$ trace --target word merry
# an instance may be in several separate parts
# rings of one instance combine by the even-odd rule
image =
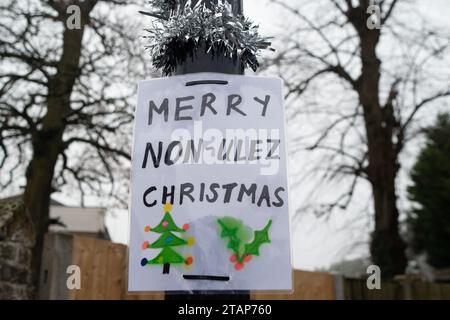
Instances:
[[[156,103],[151,99],[149,103],[148,114],[148,125],[152,125],[154,118],[154,112],[160,115],[163,115],[165,123],[169,120],[169,110],[175,110],[173,117],[174,121],[193,121],[193,114],[203,118],[206,113],[215,115],[219,114],[219,107],[217,103],[215,103],[217,99],[216,95],[212,93],[204,94],[199,100],[194,96],[188,96],[175,98],[175,108],[169,108],[170,103],[169,98],[164,98],[158,107]],[[243,108],[243,99],[241,95],[237,94],[231,94],[227,96],[227,102],[221,113],[227,116],[234,114],[238,114],[245,117],[248,113]],[[265,118],[268,105],[271,99],[271,95],[266,95],[263,99],[256,97],[252,98],[261,108],[261,116]],[[246,107],[250,110],[254,110],[254,105]],[[198,109],[194,111],[194,105]]]

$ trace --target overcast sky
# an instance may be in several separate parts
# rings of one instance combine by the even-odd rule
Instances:
[[[365,199],[352,209],[332,216],[327,219],[319,219],[311,215],[303,215],[292,224],[291,228],[293,232],[293,246],[294,266],[299,269],[310,270],[327,267],[332,263],[345,259],[349,259],[368,255],[367,242],[372,219],[368,214],[362,214],[361,210],[372,205]],[[283,25],[285,18],[280,9],[271,5],[268,0],[244,0],[244,13],[260,26],[262,35],[275,36],[283,31]],[[426,15],[427,20],[436,25],[450,25],[450,0],[418,0],[417,4],[420,11]],[[107,220],[108,225],[114,241],[126,243],[128,236],[128,213],[122,211],[113,217],[110,215]],[[291,165],[291,173],[299,171],[298,165],[307,159],[290,159]],[[365,188],[356,198],[367,199],[369,189]],[[291,203],[294,209],[302,204],[294,200]],[[297,3],[297,0],[286,0],[291,3]],[[323,190],[324,194],[332,191]],[[294,191],[301,193],[301,189]]]

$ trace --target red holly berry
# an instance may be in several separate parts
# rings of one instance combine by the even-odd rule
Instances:
[[[235,264],[235,269],[239,271],[239,270],[243,269],[244,265],[243,263],[239,263],[239,262]]]
[[[237,256],[238,255],[234,254],[230,256],[230,262],[235,263],[237,260]]]
[[[245,255],[243,260],[244,260],[245,263],[247,263],[251,261],[252,259],[252,255]]]
[[[191,265],[193,263],[193,259],[190,255],[185,261],[186,266],[187,265]]]

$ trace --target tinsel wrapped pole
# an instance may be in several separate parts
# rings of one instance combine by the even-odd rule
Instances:
[[[151,28],[144,29],[146,33],[143,38],[148,42],[146,48],[149,52],[155,69],[160,69],[164,75],[172,75],[210,71],[215,72],[233,74],[243,74],[244,69],[250,68],[254,71],[258,70],[259,64],[258,54],[263,50],[273,50],[270,46],[270,38],[260,35],[258,26],[242,14],[242,0],[148,0],[151,8],[151,12],[140,12],[155,19]]]
[[[244,68],[238,59],[233,59],[222,56],[214,56],[203,51],[199,50],[196,55],[188,59],[183,63],[179,65],[175,73],[179,75],[190,73],[203,72],[215,72],[231,74],[243,74]],[[223,292],[205,291],[197,291],[192,294],[174,294],[166,293],[166,299],[173,300],[186,300],[209,299],[242,300],[250,300],[250,293],[247,291],[231,291],[225,294]],[[243,13],[243,9],[242,0],[226,0],[232,5],[233,13],[237,15]],[[204,2],[207,6],[213,4],[218,1],[212,0],[204,0]],[[198,1],[192,1],[194,5]]]
[[[175,74],[180,75],[191,73],[206,72],[214,72],[230,74],[244,74],[244,67],[239,59],[235,59],[221,55],[214,55],[210,53],[205,53],[206,49],[202,48],[193,56],[177,67]],[[225,0],[232,6],[232,10],[235,15],[243,15],[243,0]],[[203,3],[210,8],[219,2],[216,0],[203,0]],[[200,0],[191,0],[192,6],[194,6]],[[183,0],[182,3],[184,4],[189,0]]]

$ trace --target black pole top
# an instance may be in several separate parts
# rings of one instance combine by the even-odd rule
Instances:
[[[178,64],[175,74],[180,75],[192,73],[207,72],[213,72],[229,74],[244,74],[244,68],[241,62],[237,57],[233,58],[229,58],[219,54],[206,53],[205,48],[200,48],[192,57],[188,57],[185,62]],[[232,5],[233,13],[237,15],[243,14],[243,5],[242,0],[225,0]],[[206,6],[210,6],[212,4],[217,3],[217,0],[203,0]],[[192,0],[193,7],[199,0]],[[185,4],[188,0],[183,0]]]

